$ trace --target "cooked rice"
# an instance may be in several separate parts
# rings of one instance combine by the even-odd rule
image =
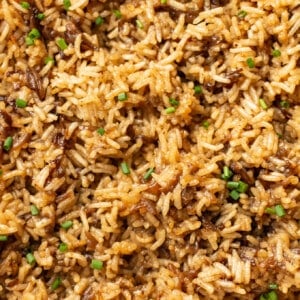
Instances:
[[[277,284],[276,293],[279,299],[300,299],[300,7],[298,0],[223,1],[219,0],[191,1],[128,0],[124,1],[90,0],[71,0],[69,10],[63,9],[68,1],[56,0],[31,0],[29,10],[18,0],[2,0],[0,4],[0,120],[1,124],[0,233],[0,299],[188,299],[255,299],[270,292],[269,284]],[[249,183],[249,190],[233,200],[221,175],[224,166],[228,166],[235,173],[231,180]],[[42,34],[27,46],[25,38],[34,27]],[[91,268],[92,258],[104,262],[101,270]],[[277,205],[286,212],[283,216],[267,212]],[[60,50],[57,44],[58,38],[64,38],[68,49]],[[25,108],[16,107],[16,98],[28,101]],[[8,137],[13,137],[12,149],[6,149],[5,142]],[[150,168],[155,168],[149,179],[142,178]],[[73,221],[69,229],[60,227],[66,221]],[[59,251],[61,242],[67,245],[67,251]],[[99,15],[103,20],[103,24],[94,24]],[[45,57],[50,57],[55,60],[44,64]],[[28,261],[28,253],[33,255],[35,262]],[[44,20],[37,19],[38,13],[44,13]],[[127,99],[117,100],[123,92]],[[32,204],[39,210],[32,214]]]

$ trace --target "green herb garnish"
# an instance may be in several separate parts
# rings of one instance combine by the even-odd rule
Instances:
[[[39,214],[39,210],[36,205],[31,205],[30,207],[31,215],[35,216]]]
[[[221,177],[222,179],[227,181],[228,180],[233,176],[233,172],[230,170],[228,166],[224,166],[223,169],[223,174],[222,172]]]
[[[268,109],[268,105],[266,103],[264,99],[260,98],[259,100],[259,104],[260,106],[263,110],[267,110]]]
[[[155,169],[153,168],[149,168],[145,174],[144,173],[143,179],[145,180],[149,180],[152,175],[152,173],[153,173]]]
[[[203,94],[203,91],[201,86],[199,85],[198,85],[194,87],[194,93],[198,95],[201,94]]]
[[[169,98],[169,102],[172,106],[177,107],[179,105],[179,101],[174,98]]]
[[[119,94],[117,98],[118,98],[118,101],[122,101],[120,102],[127,100],[128,98],[128,96],[126,92],[123,92]]]
[[[29,9],[30,8],[30,4],[28,2],[24,1],[20,3],[21,7],[25,9]]]
[[[243,10],[240,10],[237,14],[238,17],[241,18],[245,18],[247,14],[247,12]]]
[[[97,133],[102,136],[105,134],[105,129],[103,128],[99,128],[98,130],[97,128]]]
[[[174,107],[169,107],[165,109],[165,113],[167,114],[171,114],[175,112],[176,110],[176,108]]]
[[[54,290],[55,290],[61,285],[62,281],[60,277],[57,277],[53,282],[51,286],[51,289]]]
[[[63,0],[63,5],[65,10],[69,10],[69,9],[71,6],[71,1],[69,0]]]
[[[232,190],[229,195],[230,195],[231,198],[235,200],[238,200],[240,197],[240,193],[236,190]]]
[[[54,63],[54,59],[51,57],[46,57],[44,61],[45,64],[52,63]]]
[[[58,248],[61,253],[62,251],[62,253],[67,251],[68,249],[68,245],[66,243],[62,242],[59,246],[59,248]]]
[[[92,259],[90,266],[91,268],[97,270],[101,270],[103,267],[103,262],[100,260],[96,259]]]
[[[136,23],[136,24],[139,29],[143,29],[144,27],[143,23],[139,20],[137,18]]]
[[[72,227],[73,226],[73,222],[70,220],[66,220],[68,221],[63,222],[61,225],[62,228],[66,230]]]
[[[8,237],[5,235],[0,235],[0,242],[3,242],[8,240]]]
[[[27,101],[26,101],[22,99],[19,98],[15,100],[17,101],[15,102],[17,107],[20,108],[25,108],[27,105]]]
[[[33,254],[31,253],[27,253],[26,255],[26,259],[28,263],[28,264],[33,265],[36,261],[36,260]]]
[[[246,61],[247,64],[249,68],[254,68],[255,67],[255,63],[253,59],[252,58],[248,58]]]
[[[281,56],[281,51],[279,49],[275,49],[273,50],[272,51],[272,56],[276,58]]]
[[[104,19],[100,16],[98,16],[95,20],[95,24],[98,26],[102,25],[104,23]]]
[[[42,20],[45,18],[45,14],[43,13],[38,13],[37,15],[37,19]]]
[[[130,174],[130,169],[127,163],[126,162],[122,162],[120,165],[121,167],[121,171],[122,169],[123,174],[128,175]]]
[[[66,42],[63,38],[60,38],[56,40],[56,43],[60,49],[61,51],[62,49],[62,51],[67,49],[68,47],[67,43]]]
[[[13,138],[10,136],[6,138],[3,145],[4,150],[9,151],[11,148],[13,144]]]
[[[121,14],[120,10],[113,10],[113,12],[116,18],[119,19],[122,17],[122,12]]]
[[[202,126],[207,130],[208,129],[210,125],[209,121],[205,120],[204,122],[203,120]]]
[[[290,103],[288,101],[284,100],[282,100],[282,102],[281,100],[279,104],[280,106],[280,107],[288,109],[290,107]]]

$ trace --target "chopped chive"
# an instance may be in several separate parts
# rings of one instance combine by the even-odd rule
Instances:
[[[71,6],[71,1],[69,0],[63,0],[63,5],[65,10],[69,10],[69,9]]]
[[[143,179],[145,180],[149,180],[152,175],[153,171],[154,173],[154,168],[149,168],[145,174],[144,173]]]
[[[243,193],[247,192],[249,186],[248,185],[248,184],[242,181],[238,181],[238,185],[237,190],[239,193]]]
[[[44,61],[45,64],[52,63],[54,63],[54,59],[51,57],[46,57]]]
[[[198,95],[203,93],[202,87],[199,85],[198,85],[194,87],[194,93]]]
[[[228,180],[233,176],[233,172],[230,170],[228,166],[224,166],[223,169],[223,173],[221,174],[221,178],[224,180]]]
[[[0,242],[3,242],[8,240],[8,237],[5,235],[0,235]]]
[[[39,38],[41,35],[38,29],[34,28],[28,33],[28,37],[34,40]]]
[[[175,112],[176,110],[176,108],[174,107],[169,107],[165,109],[165,113],[167,114],[171,114]]]
[[[252,58],[248,58],[246,61],[247,64],[249,68],[254,68],[255,67],[255,63],[253,59]]]
[[[229,195],[230,195],[231,198],[235,200],[238,200],[240,197],[240,193],[236,190],[232,190]]]
[[[268,109],[268,105],[266,103],[264,99],[260,98],[259,100],[259,104],[260,106],[263,110],[267,110]]]
[[[274,207],[269,207],[265,209],[265,212],[269,214],[276,214],[275,209]]]
[[[26,101],[22,99],[19,98],[15,100],[17,101],[15,102],[17,107],[20,108],[25,108],[27,105],[27,101]]]
[[[35,216],[39,214],[39,210],[36,205],[31,205],[30,208],[31,213],[34,217]]]
[[[262,294],[259,299],[260,300],[278,300],[278,297],[276,292],[274,291],[270,291],[270,292]]]
[[[167,4],[167,0],[161,0],[161,4]]]
[[[278,49],[274,49],[272,52],[272,56],[276,58],[281,56],[281,51]]]
[[[45,18],[45,14],[43,13],[38,13],[37,15],[37,19],[42,20]]]
[[[13,144],[13,138],[10,136],[6,138],[3,145],[4,150],[9,151],[11,148]]]
[[[59,248],[58,248],[61,253],[62,251],[62,253],[67,251],[68,249],[68,245],[66,243],[62,242],[59,246]]]
[[[113,10],[113,12],[116,18],[119,19],[122,17],[122,12],[121,14],[120,10]]]
[[[99,128],[98,130],[97,128],[97,133],[102,136],[105,134],[105,129],[103,128]]]
[[[33,254],[31,253],[27,253],[26,255],[26,259],[28,263],[28,264],[33,265],[36,261],[36,260]]]
[[[29,9],[30,8],[30,4],[28,2],[24,1],[20,3],[21,7],[25,9]]]
[[[117,97],[119,102],[120,101],[124,101],[128,99],[128,96],[126,92],[124,92],[120,93]]]
[[[202,126],[207,130],[208,129],[210,125],[209,121],[205,120],[204,122],[203,120]]]
[[[136,24],[139,29],[143,29],[144,27],[143,23],[139,20],[137,18],[136,23]]]
[[[274,291],[270,291],[267,295],[267,300],[278,300],[278,297],[276,292]]]
[[[233,190],[233,189],[237,189],[239,186],[239,182],[235,181],[230,181],[228,182],[227,183],[227,188]]]
[[[101,270],[103,267],[103,262],[100,260],[96,259],[92,259],[90,266],[92,269]]]
[[[27,46],[35,45],[34,44],[34,40],[27,36],[26,38],[25,36],[25,42]]]
[[[130,174],[130,170],[128,164],[126,162],[122,162],[120,166],[121,166],[121,171],[122,169],[123,174],[127,175]]]
[[[177,107],[179,105],[179,101],[174,98],[169,98],[169,102],[172,106]]]
[[[237,14],[238,17],[241,18],[245,18],[247,14],[247,12],[243,10],[240,10]]]
[[[276,290],[278,287],[279,286],[275,283],[270,283],[269,285],[269,289],[274,290]]]
[[[61,225],[62,228],[66,230],[72,227],[73,226],[73,222],[70,220],[66,220],[68,221],[63,222]]]
[[[104,23],[104,19],[100,16],[98,16],[95,20],[95,24],[98,26],[102,25]]]
[[[51,289],[54,290],[55,290],[61,285],[62,281],[60,277],[57,277],[53,282],[51,286]]]
[[[56,40],[56,43],[61,50],[64,50],[68,48],[68,46],[66,42],[63,38],[60,38]]]
[[[285,216],[286,213],[285,210],[282,205],[276,205],[275,208],[275,212],[278,217],[282,217]]]
[[[284,100],[280,101],[279,105],[281,106],[279,107],[285,108],[286,108],[286,109],[290,107],[290,103],[288,101]]]
[[[278,138],[282,138],[283,136],[284,135],[280,133],[276,133],[278,137]]]
[[[0,170],[0,176],[4,175],[3,174],[3,170],[1,168]]]

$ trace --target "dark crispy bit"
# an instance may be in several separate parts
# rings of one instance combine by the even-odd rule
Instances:
[[[195,187],[188,187],[184,188],[181,194],[183,205],[187,205],[189,202],[193,200],[195,195],[196,189]]]
[[[59,178],[65,175],[65,174],[64,155],[58,155],[54,160],[50,162],[51,170],[49,175],[48,180],[50,180],[53,178]]]
[[[230,168],[234,171],[233,172],[240,175],[242,180],[246,182],[247,184],[252,185],[253,185],[255,180],[254,180],[253,176],[250,176],[247,172],[247,170],[243,167],[241,163],[237,162],[233,162],[230,164]]]
[[[85,233],[87,240],[87,251],[91,251],[92,250],[94,251],[98,243],[97,241],[92,234],[88,231],[85,232]]]
[[[53,140],[54,145],[55,145],[61,148],[65,148],[66,144],[66,141],[64,133],[60,132],[58,132],[54,135]]]
[[[27,68],[26,71],[26,81],[29,88],[35,91],[40,99],[41,100],[43,100],[45,97],[45,90],[42,83],[42,80],[38,73],[34,70],[30,68]]]
[[[74,22],[70,22],[66,24],[66,30],[64,34],[65,39],[68,44],[73,43],[74,43],[77,36],[82,33],[78,27],[78,26],[73,23]],[[96,46],[87,38],[85,34],[82,34],[81,50],[84,51],[88,50],[92,50],[96,49]]]
[[[215,8],[217,7],[224,6],[230,1],[226,0],[211,0],[210,4],[211,8]]]
[[[225,77],[230,80],[230,83],[226,85],[228,86],[226,87],[231,87],[234,83],[238,82],[241,76],[242,69],[241,68],[239,69],[233,70],[229,72],[226,73]]]
[[[74,23],[70,22],[66,24],[66,31],[64,33],[65,39],[68,44],[70,43],[74,43],[75,40],[78,34],[80,34],[80,30],[78,28]]]
[[[13,149],[17,149],[21,148],[25,146],[25,144],[29,142],[31,137],[31,134],[26,132],[22,132],[20,133],[14,138]]]
[[[46,26],[43,26],[41,33],[43,37],[46,41],[50,41],[55,39],[58,35],[59,37],[59,33],[50,26],[48,25],[44,25]]]
[[[139,202],[131,208],[131,212],[134,212],[138,211],[141,213],[139,214],[144,214],[148,212],[154,215],[157,214],[157,209],[156,211],[155,203],[149,200],[145,199],[142,198],[140,202]]]

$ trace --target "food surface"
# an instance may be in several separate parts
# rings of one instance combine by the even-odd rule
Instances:
[[[252,1],[226,0],[135,0],[117,1],[95,0],[37,0],[26,1],[0,0],[0,7],[0,196],[0,299],[67,299],[71,300],[114,299],[213,299],[243,299],[252,300],[300,299],[300,6],[297,0],[260,0]]]

